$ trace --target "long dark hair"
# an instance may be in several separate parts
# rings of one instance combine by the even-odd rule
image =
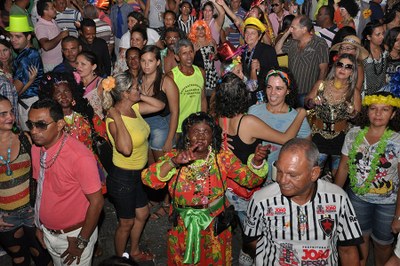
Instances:
[[[189,131],[192,126],[199,123],[204,122],[211,128],[212,132],[212,148],[217,154],[220,151],[222,142],[222,129],[218,126],[213,118],[208,114],[204,112],[196,112],[198,113],[193,113],[183,121],[182,126],[182,132],[181,136],[178,141],[177,145],[177,149],[182,151],[188,149],[187,144],[189,140],[188,137]]]
[[[157,46],[153,45],[148,45],[146,46],[139,52],[140,58],[145,54],[148,53],[152,53],[154,54],[157,61],[160,61],[160,63],[157,67],[156,72],[156,77],[154,82],[153,91],[154,95],[160,93],[162,89],[161,86],[163,75],[161,60],[160,50]],[[138,77],[139,83],[140,84],[142,84],[143,80],[142,81],[144,73],[141,69]]]
[[[381,27],[384,25],[377,21],[367,23],[362,33],[362,38],[363,36],[362,43],[365,49],[367,49],[368,52],[371,53],[370,42],[370,40],[366,37],[372,35],[373,32],[376,28]],[[382,51],[385,51],[383,41],[380,47],[381,47]]]
[[[392,50],[396,41],[397,36],[400,34],[400,27],[395,27],[391,29],[387,32],[387,33],[385,37],[384,42],[387,45],[388,49],[389,54]]]

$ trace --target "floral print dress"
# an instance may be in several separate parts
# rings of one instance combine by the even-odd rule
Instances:
[[[259,170],[255,170],[250,166],[243,165],[237,157],[230,151],[222,151],[214,156],[216,157],[205,171],[208,175],[203,175],[199,172],[194,174],[192,169],[188,166],[184,166],[179,169],[172,169],[166,177],[158,179],[160,168],[163,164],[168,162],[171,158],[177,155],[177,151],[169,152],[158,161],[142,172],[142,180],[144,184],[155,189],[160,189],[166,186],[165,178],[169,176],[171,177],[168,187],[170,195],[173,197],[171,205],[182,207],[187,206],[200,206],[209,204],[224,197],[227,178],[231,179],[243,186],[250,188],[260,185],[264,179],[260,176],[265,176],[268,166],[264,167]],[[213,230],[215,218],[209,225],[209,226],[200,232],[200,261],[196,264],[190,265],[231,265],[232,251],[231,243],[232,237],[230,228],[215,236]],[[188,231],[183,220],[179,215],[177,225],[168,231],[168,261],[167,265],[188,265],[183,262],[186,249]],[[224,204],[209,215],[216,218],[224,209]],[[206,160],[197,160],[195,163]]]

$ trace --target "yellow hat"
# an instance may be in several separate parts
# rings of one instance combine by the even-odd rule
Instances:
[[[250,17],[245,20],[244,25],[246,27],[251,27],[261,31],[263,34],[266,30],[266,26],[258,19],[253,17]]]
[[[25,15],[11,15],[9,18],[9,27],[6,27],[5,30],[11,32],[29,32],[33,31],[33,27],[30,26],[28,21],[28,17]]]

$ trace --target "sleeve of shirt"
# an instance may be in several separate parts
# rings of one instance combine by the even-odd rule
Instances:
[[[284,53],[289,53],[290,48],[293,42],[293,41],[294,40],[290,39],[288,40],[283,44],[282,51]]]
[[[38,22],[35,27],[35,34],[38,40],[40,40],[44,38],[48,38],[49,40],[48,31],[47,33],[47,28],[40,25],[42,24]]]
[[[351,203],[347,195],[343,195],[338,225],[339,226],[338,231],[338,246],[348,246],[361,244],[363,240],[362,237],[362,233],[355,212]]]
[[[247,215],[244,226],[244,234],[249,237],[253,237],[262,235],[263,226],[262,225],[262,213],[259,207],[255,201],[253,196],[250,202],[247,209]]]
[[[322,56],[318,57],[320,58],[320,60],[319,64],[328,63],[329,61],[329,48],[325,40],[321,38],[320,37],[319,49],[318,54]]]
[[[351,148],[352,143],[354,142],[354,137],[353,139],[354,134],[354,130],[352,129],[346,134],[345,139],[345,140],[342,147],[341,153],[346,156],[348,156],[349,152]]]
[[[99,172],[96,159],[92,153],[88,150],[87,152],[78,157],[74,164],[74,176],[76,176],[84,194],[91,194],[96,192],[100,190],[101,186]]]
[[[75,20],[77,21],[81,21],[82,20],[82,16],[80,12],[78,11],[76,11],[75,16]]]
[[[311,131],[310,126],[306,118],[303,121],[303,122],[298,133],[298,136],[302,138],[305,138],[311,135]]]

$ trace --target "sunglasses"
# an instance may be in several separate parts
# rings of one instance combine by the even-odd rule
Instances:
[[[29,130],[32,130],[34,127],[40,130],[47,130],[48,126],[53,123],[55,123],[55,121],[54,121],[47,123],[44,121],[33,122],[29,120],[26,122],[26,126],[27,126]]]
[[[343,68],[349,70],[353,70],[353,64],[345,64],[341,62],[337,62],[336,65],[337,68]]]
[[[275,7],[279,6],[279,4],[271,4],[271,7]]]

